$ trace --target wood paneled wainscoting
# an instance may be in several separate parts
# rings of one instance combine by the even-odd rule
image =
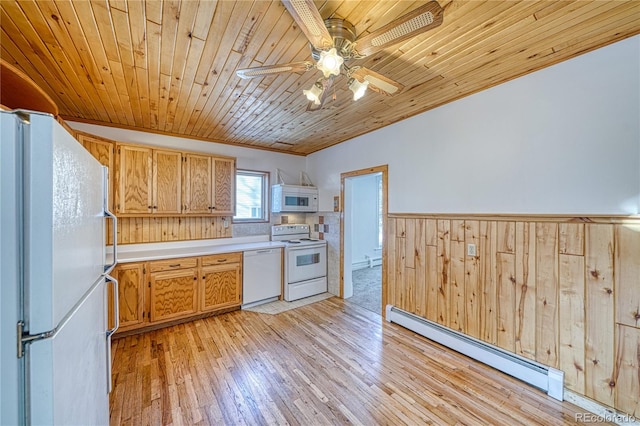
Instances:
[[[131,244],[204,239],[227,238],[232,237],[232,217],[222,216],[194,217],[187,216],[185,217],[119,217],[117,234],[118,244]],[[111,226],[111,221],[107,223],[107,244],[111,245],[113,241]],[[225,219],[228,226],[225,228]]]
[[[387,231],[387,299],[389,304],[541,363],[565,371],[565,388],[639,418],[640,412],[640,218],[636,217],[480,216],[389,214]]]

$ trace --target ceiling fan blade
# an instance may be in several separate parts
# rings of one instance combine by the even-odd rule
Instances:
[[[410,12],[375,31],[356,40],[355,50],[362,56],[367,56],[391,45],[401,42],[439,26],[443,21],[443,10],[437,1],[432,1]]]
[[[309,100],[306,111],[316,111],[320,110],[323,106],[330,92],[333,85],[334,79],[334,75],[329,78],[323,79],[322,83],[323,87],[323,91],[321,95],[319,104],[315,104],[315,103]]]
[[[300,28],[304,33],[312,46],[318,50],[324,50],[333,47],[333,40],[327,29],[319,12],[312,0],[281,0],[284,5]]]
[[[299,62],[255,67],[237,70],[236,73],[238,77],[245,79],[260,77],[286,72],[303,72],[314,68],[314,63],[307,61]]]
[[[369,82],[368,88],[378,93],[389,95],[393,95],[400,92],[404,87],[403,85],[380,74],[365,67],[360,67],[351,73],[351,76],[355,78],[360,82],[367,81]]]

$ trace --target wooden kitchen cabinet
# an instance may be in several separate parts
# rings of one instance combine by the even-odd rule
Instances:
[[[121,216],[141,216],[156,215],[169,216],[192,215],[202,216],[217,215],[233,215],[235,208],[235,159],[231,158],[192,153],[119,143],[116,147],[115,160],[115,213]]]
[[[118,282],[119,318],[120,322],[119,329],[123,331],[144,326],[145,321],[148,321],[144,314],[145,310],[145,289],[146,263],[132,263],[118,264],[111,274]],[[109,329],[114,326],[113,311],[113,294],[110,290],[108,294],[109,300]]]
[[[116,212],[122,215],[148,214],[177,215],[182,214],[182,187],[181,183],[182,173],[182,155],[180,151],[161,150],[138,146],[122,144],[118,144],[117,151],[117,167],[118,175],[116,191]]]
[[[153,193],[152,188],[153,182],[152,167],[153,153],[151,148],[122,144],[117,144],[116,170],[117,169],[115,197],[116,209],[116,214],[152,214]]]
[[[219,214],[225,214],[233,216],[235,213],[235,160],[224,158],[214,158],[213,163],[213,180],[212,213]]]
[[[181,258],[178,266],[155,273],[157,262],[150,262],[150,321],[152,322],[189,317],[197,313],[198,308],[197,304],[198,288],[198,269],[193,267],[188,267],[191,263],[183,262]],[[161,261],[164,265],[168,265],[168,261]],[[196,265],[198,259],[192,258]],[[178,269],[184,266],[184,269]]]
[[[154,214],[182,214],[182,186],[181,182],[182,176],[182,152],[153,149],[153,168],[152,191],[152,197],[153,201],[152,210]]]
[[[232,252],[205,256],[176,258],[143,262],[118,264],[111,275],[119,281],[119,308],[120,326],[116,334],[124,335],[174,324],[212,315],[219,312],[225,312],[239,308],[242,302],[242,252]],[[109,328],[113,327],[113,298],[110,290],[109,295]]]
[[[77,140],[81,143],[86,150],[104,166],[108,167],[108,182],[107,186],[108,190],[108,207],[110,211],[113,211],[113,205],[114,195],[112,190],[114,179],[114,170],[115,154],[114,156],[115,147],[113,142],[79,132],[76,136]]]
[[[184,200],[183,213],[207,215],[212,213],[212,160],[210,156],[194,154],[185,154],[184,169],[184,181],[183,188]]]
[[[242,253],[227,253],[202,257],[200,296],[200,310],[204,312],[216,310],[229,307],[240,306],[242,302]]]
[[[183,212],[189,214],[233,215],[235,208],[235,160],[230,158],[213,157],[195,154],[185,154],[185,169],[183,174],[184,180],[183,191],[185,203]]]

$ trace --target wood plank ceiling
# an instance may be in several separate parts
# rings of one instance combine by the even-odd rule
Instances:
[[[65,119],[115,126],[305,155],[531,72],[640,33],[640,1],[597,0],[481,1],[441,0],[445,22],[436,29],[365,58],[358,63],[404,84],[404,90],[390,98],[370,91],[361,99],[354,102],[343,75],[334,84],[335,93],[320,111],[308,112],[302,90],[310,87],[320,74],[318,70],[243,80],[234,74],[237,68],[310,60],[308,41],[279,0],[234,1],[224,0],[178,1],[134,0],[56,1],[1,0],[1,57],[30,75],[38,85],[54,99]],[[422,1],[383,1],[315,0],[323,18],[343,18],[353,23],[359,36],[374,30],[426,2]]]

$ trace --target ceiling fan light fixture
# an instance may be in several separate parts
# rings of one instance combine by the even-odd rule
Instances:
[[[322,85],[318,82],[316,82],[311,88],[307,90],[303,90],[303,94],[305,95],[308,100],[314,102],[315,105],[319,105],[321,96],[324,89]]]
[[[354,78],[349,81],[348,87],[353,93],[353,100],[356,101],[360,99],[365,93],[367,89],[369,82],[367,81],[361,82]]]
[[[327,78],[332,75],[338,76],[340,74],[340,70],[344,60],[337,52],[335,47],[327,51],[323,51],[320,53],[320,57],[316,66],[323,74],[325,78]]]

